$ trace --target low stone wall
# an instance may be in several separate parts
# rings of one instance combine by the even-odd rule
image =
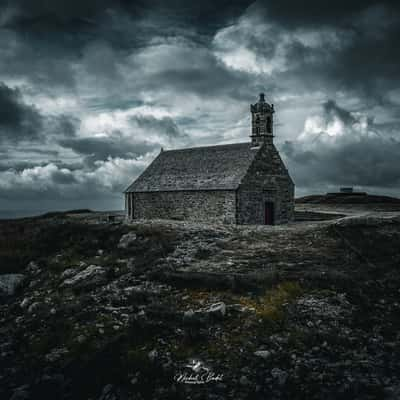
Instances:
[[[168,192],[151,192],[133,193],[133,205],[130,217],[134,219],[169,219],[208,222],[235,223],[235,210],[236,198],[235,191],[172,191]]]

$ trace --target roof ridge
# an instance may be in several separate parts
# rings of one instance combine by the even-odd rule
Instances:
[[[156,190],[163,191],[172,189],[177,190],[194,189],[198,190],[207,189],[218,189],[233,190],[237,188],[243,175],[248,169],[250,164],[260,148],[253,148],[251,142],[236,143],[178,149],[160,152],[157,156],[142,173],[126,190],[131,192],[138,191],[151,191]]]
[[[193,147],[176,149],[166,150],[164,148],[163,153],[168,152],[173,152],[191,150],[216,148],[221,147],[219,148],[231,146],[245,145],[245,144],[249,145],[252,143],[250,142],[240,142],[238,143],[233,143],[223,144],[213,145],[201,146],[197,146]]]

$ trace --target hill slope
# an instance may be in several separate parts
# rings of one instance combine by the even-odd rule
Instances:
[[[400,226],[400,217],[348,218],[331,221],[271,227],[216,226],[155,221],[128,225],[98,223],[81,217],[55,216],[38,219],[0,223],[0,264],[3,272],[23,274],[23,281],[11,296],[4,291],[0,310],[0,398],[59,399],[219,399],[310,399],[316,398],[380,399],[398,395],[400,386],[400,306],[398,302]]]
[[[296,203],[328,204],[374,204],[378,203],[383,204],[400,204],[400,199],[394,197],[379,195],[362,194],[358,194],[328,193],[329,194],[317,195],[311,195],[302,197],[296,199]]]

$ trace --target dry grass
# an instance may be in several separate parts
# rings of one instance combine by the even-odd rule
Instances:
[[[263,320],[279,320],[282,316],[284,306],[298,297],[303,293],[303,290],[297,282],[284,282],[271,289],[267,290],[264,295],[261,296],[254,299],[247,297],[240,297],[239,300],[240,304],[254,309],[256,314]]]

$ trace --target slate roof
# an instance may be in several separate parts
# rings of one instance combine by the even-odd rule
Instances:
[[[125,192],[145,192],[191,190],[236,190],[258,151],[260,147],[252,147],[252,143],[235,143],[237,144],[220,145],[214,146],[162,151],[141,175],[127,188]]]

